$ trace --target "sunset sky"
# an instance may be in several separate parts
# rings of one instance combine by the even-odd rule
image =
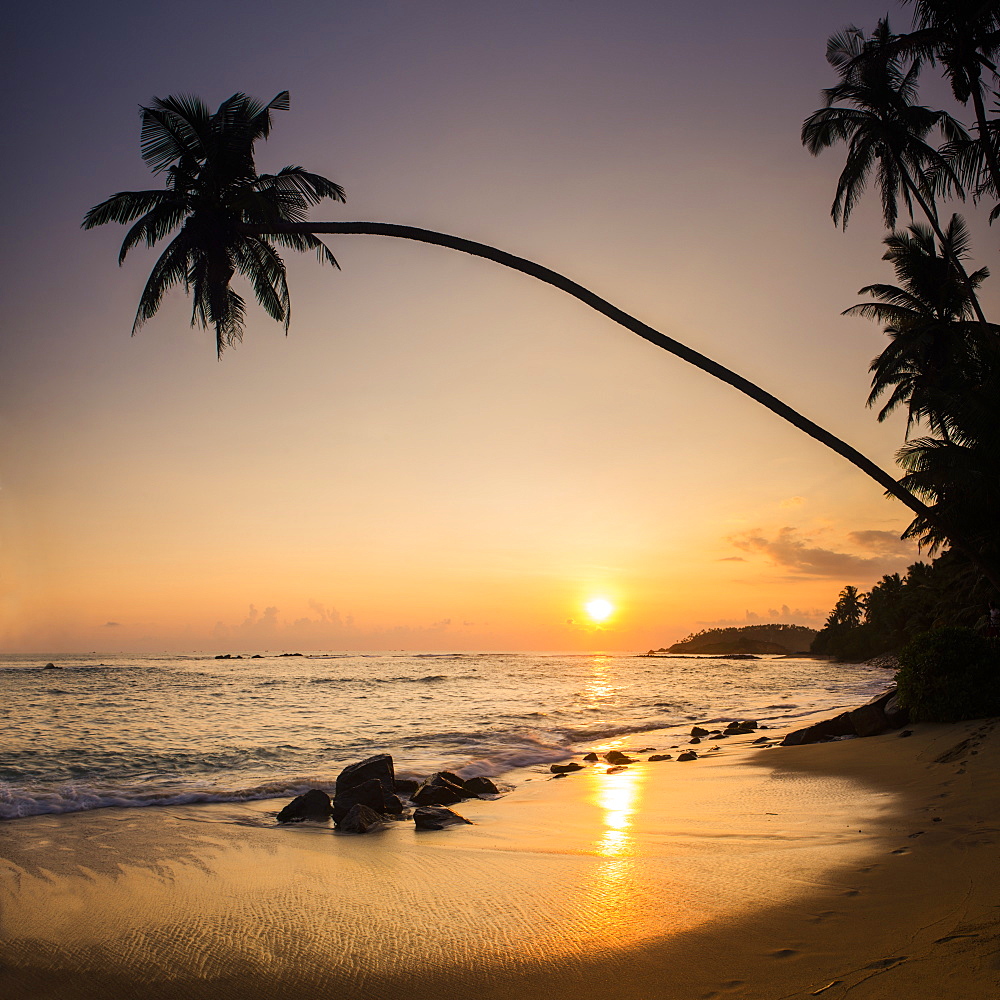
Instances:
[[[216,360],[212,335],[192,328],[182,291],[131,340],[135,304],[156,253],[139,249],[119,270],[120,226],[81,231],[83,212],[116,191],[159,186],[139,157],[137,107],[158,95],[197,93],[213,107],[239,89],[266,100],[288,88],[292,102],[257,155],[261,171],[298,163],[345,185],[348,205],[321,205],[313,219],[390,221],[437,229],[489,243],[559,270],[659,329],[754,380],[890,469],[903,422],[878,423],[865,406],[868,364],[885,342],[878,326],[840,315],[866,283],[890,279],[876,197],[862,205],[845,234],[828,217],[843,150],[814,159],[799,144],[799,127],[834,78],[823,56],[827,36],[851,21],[871,28],[886,6],[868,2],[594,0],[226,3],[204,0],[152,5],[21,5],[7,13],[18,44],[5,61],[8,91],[3,329],[0,650],[29,652],[311,649],[648,649],[710,625],[780,621],[819,626],[844,584],[865,586],[915,560],[916,548],[897,539],[910,517],[851,465],[747,399],[537,281],[447,250],[372,237],[330,237],[343,271],[318,266],[313,255],[288,256],[293,307],[290,336],[252,304],[245,342]],[[583,607],[598,597],[615,606],[601,625]],[[988,261],[989,236],[978,227],[977,263]],[[945,100],[928,80],[925,102]],[[901,31],[909,12],[889,9]]]

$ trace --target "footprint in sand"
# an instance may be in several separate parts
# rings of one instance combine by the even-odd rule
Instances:
[[[897,956],[876,961],[864,966],[864,969],[876,970],[889,968],[908,960],[908,956]]]
[[[770,953],[770,957],[777,959],[785,959],[797,956],[800,953],[794,949],[781,949]]]
[[[909,837],[911,839],[917,838],[926,832],[922,830],[910,834]]]
[[[857,869],[861,873],[869,873],[880,866],[877,864],[873,864]]]
[[[933,943],[940,944],[950,942],[957,939],[972,938],[978,938],[980,934],[971,932],[969,933],[960,933],[949,935],[938,939]]]
[[[843,891],[842,895],[850,897],[860,895],[860,890],[856,889],[848,889]]]
[[[891,853],[895,855],[902,855],[910,853],[910,849],[905,847],[893,850]]]
[[[809,918],[811,923],[821,923],[838,916],[838,911],[830,910],[822,911],[813,915]]]

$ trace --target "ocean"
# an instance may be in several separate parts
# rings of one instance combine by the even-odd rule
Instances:
[[[533,653],[313,652],[281,655],[245,653],[240,659],[217,659],[210,655],[120,655],[0,656],[0,820],[39,814],[288,797],[314,786],[331,788],[342,767],[381,751],[393,754],[398,775],[417,777],[446,767],[468,777],[479,774],[499,777],[514,768],[559,761],[631,734],[748,718],[772,727],[788,727],[810,713],[859,705],[888,686],[893,674],[882,668],[778,657],[738,660],[711,657]]]

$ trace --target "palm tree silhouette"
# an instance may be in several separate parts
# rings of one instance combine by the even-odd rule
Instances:
[[[241,93],[233,94],[213,115],[198,97],[170,97],[141,108],[141,154],[154,173],[167,172],[167,189],[118,193],[88,211],[82,226],[89,229],[109,222],[134,223],[123,240],[118,263],[140,242],[151,247],[176,227],[181,226],[154,266],[141,297],[132,333],[156,313],[167,289],[180,282],[193,297],[192,326],[215,327],[217,353],[243,338],[245,300],[230,287],[236,272],[250,279],[257,299],[268,314],[288,327],[291,309],[285,267],[273,244],[300,251],[314,249],[320,261],[338,265],[329,249],[311,233],[277,233],[267,227],[275,223],[305,220],[308,208],[326,198],[345,201],[342,186],[296,166],[285,167],[276,174],[257,175],[254,165],[254,143],[270,134],[272,110],[288,110],[289,94],[285,90],[265,106]],[[263,227],[269,239],[241,228],[249,222]]]
[[[901,484],[922,498],[938,516],[935,522],[918,513],[903,536],[918,539],[933,554],[950,536],[941,526],[947,523],[991,560],[996,551],[995,498],[1000,487],[1000,423],[997,419],[997,401],[1000,397],[1000,326],[976,322],[965,283],[978,287],[988,275],[986,267],[964,277],[955,263],[967,254],[968,236],[959,216],[953,216],[945,231],[946,246],[938,246],[930,229],[919,224],[887,237],[885,259],[891,261],[900,285],[876,284],[860,290],[878,300],[855,305],[845,312],[883,322],[891,343],[870,365],[873,375],[869,406],[891,388],[889,398],[879,413],[880,421],[900,405],[908,407],[907,436],[914,425],[925,419],[933,434],[908,440],[896,457],[905,473]]]
[[[965,106],[972,100],[976,121],[976,144],[993,192],[1000,197],[1000,158],[997,151],[996,133],[986,115],[984,97],[988,90],[983,81],[983,70],[995,77],[997,73],[996,59],[1000,50],[1000,8],[996,3],[979,0],[901,0],[906,4],[914,6],[914,31],[900,37],[898,43],[901,50],[941,64],[956,99]]]
[[[891,342],[871,364],[872,386],[867,405],[871,406],[890,388],[889,397],[877,415],[880,422],[901,405],[907,405],[907,432],[923,418],[934,432],[947,439],[957,430],[956,421],[968,394],[983,385],[1000,331],[1000,326],[978,323],[968,293],[968,284],[977,289],[990,274],[985,267],[965,276],[956,265],[968,253],[968,233],[961,219],[954,214],[943,232],[945,242],[939,247],[928,226],[915,224],[906,232],[893,233],[884,241],[888,249],[882,258],[892,262],[899,285],[879,284],[863,287],[858,294],[871,294],[877,301],[858,304],[844,311],[846,315],[858,315],[883,323]]]
[[[887,229],[895,229],[900,198],[912,219],[914,203],[918,204],[942,246],[946,245],[935,202],[935,193],[965,195],[951,163],[926,139],[936,127],[953,146],[969,139],[961,125],[945,112],[914,105],[920,66],[918,59],[905,66],[887,19],[880,20],[870,39],[852,25],[828,39],[827,60],[838,70],[842,82],[824,91],[825,105],[802,124],[802,142],[814,156],[839,142],[848,143],[848,156],[839,180],[831,213],[835,223],[845,227],[874,170],[881,199],[884,219]],[[966,287],[978,320],[987,323],[973,288],[966,279]]]
[[[887,229],[895,229],[900,199],[911,217],[916,201],[933,227],[938,223],[933,198],[934,188],[961,193],[961,186],[947,161],[926,138],[937,127],[952,141],[966,137],[959,123],[945,113],[914,104],[920,65],[916,60],[906,68],[892,44],[894,38],[886,18],[881,20],[870,38],[852,25],[827,40],[827,60],[840,72],[841,82],[823,91],[826,106],[812,114],[802,125],[802,142],[814,156],[842,141],[848,145],[848,157],[839,180],[831,212],[835,224],[845,227],[874,170]]]
[[[237,271],[249,277],[265,310],[287,324],[289,313],[284,267],[269,241],[296,249],[316,249],[321,260],[337,263],[318,235],[377,235],[434,244],[499,263],[558,288],[650,342],[739,390],[852,463],[921,517],[936,523],[936,514],[867,457],[762,388],[698,352],[648,326],[591,291],[547,267],[484,244],[443,233],[397,224],[373,222],[319,223],[301,221],[308,207],[327,197],[344,201],[343,189],[327,179],[291,166],[275,175],[256,175],[253,165],[254,143],[270,134],[270,111],[288,109],[288,95],[286,91],[264,106],[238,92],[211,115],[197,98],[168,97],[142,109],[142,156],[156,173],[167,169],[168,191],[121,192],[87,212],[83,225],[88,228],[114,221],[135,223],[126,236],[118,261],[140,241],[152,246],[179,224],[182,228],[155,265],[141,297],[133,332],[157,311],[166,290],[178,282],[195,298],[191,324],[214,325],[218,353],[242,336],[244,316],[243,301],[229,286]],[[951,540],[979,564],[978,554],[955,533]],[[1000,591],[1000,573],[983,564],[982,569]]]

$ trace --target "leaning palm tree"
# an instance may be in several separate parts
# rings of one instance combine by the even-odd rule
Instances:
[[[906,232],[894,232],[884,241],[888,249],[882,258],[892,262],[899,285],[875,284],[861,289],[859,294],[871,294],[875,300],[850,307],[844,315],[857,315],[883,323],[891,342],[871,364],[872,386],[867,405],[872,406],[887,391],[888,399],[877,414],[880,423],[900,406],[907,406],[906,432],[924,418],[934,432],[947,439],[957,430],[956,406],[981,386],[1000,334],[1000,327],[977,322],[967,288],[977,289],[990,273],[985,267],[965,276],[956,264],[968,255],[968,233],[961,219],[955,214],[943,230],[945,242],[939,246],[930,228],[916,223]]]
[[[243,337],[245,301],[229,284],[237,272],[249,280],[263,309],[288,329],[290,304],[285,265],[274,246],[316,251],[320,261],[338,265],[331,251],[311,233],[248,233],[239,227],[251,224],[267,229],[275,223],[304,221],[308,208],[326,198],[344,202],[342,186],[297,166],[287,166],[275,174],[257,175],[254,165],[254,144],[270,134],[272,111],[289,108],[289,95],[286,90],[264,105],[239,92],[223,102],[214,114],[197,97],[170,97],[141,108],[141,153],[154,173],[166,172],[166,189],[118,193],[93,208],[85,215],[84,229],[112,222],[133,223],[120,247],[119,262],[140,242],[152,247],[178,225],[180,229],[155,264],[141,296],[132,333],[156,313],[168,288],[181,283],[193,298],[192,325],[215,328],[217,354]]]
[[[154,171],[167,171],[168,191],[121,192],[87,212],[83,227],[137,220],[125,238],[119,260],[140,241],[152,246],[178,225],[182,227],[153,269],[142,296],[133,331],[156,312],[168,287],[180,283],[194,298],[193,323],[215,326],[217,352],[241,337],[244,317],[242,301],[229,286],[238,271],[250,278],[261,303],[271,315],[288,323],[289,311],[283,264],[270,244],[317,250],[321,260],[337,263],[318,235],[362,234],[406,239],[441,246],[496,262],[560,289],[645,339],[737,389],[845,458],[920,516],[936,521],[934,513],[871,460],[764,389],[698,352],[648,326],[591,291],[547,267],[484,244],[443,233],[398,224],[371,222],[321,223],[302,221],[307,207],[327,197],[344,201],[343,190],[331,181],[293,166],[273,175],[256,175],[253,165],[254,144],[270,132],[270,111],[288,108],[287,92],[265,106],[237,93],[211,115],[196,98],[165,98],[142,110],[142,154]],[[983,564],[982,570],[1000,591],[1000,568]],[[952,543],[965,546],[957,532]]]

